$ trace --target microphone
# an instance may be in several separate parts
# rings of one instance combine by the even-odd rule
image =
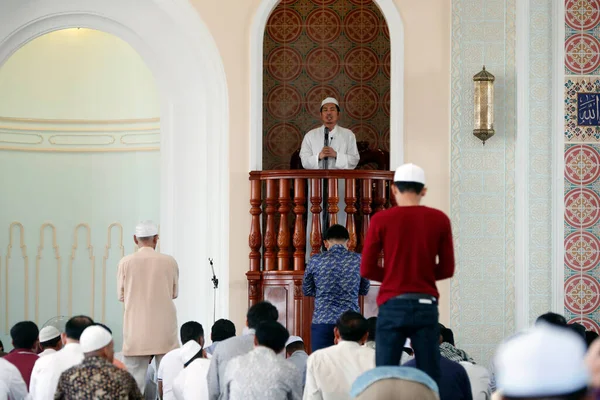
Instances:
[[[209,258],[208,260],[210,264],[212,272],[213,277],[211,279],[214,286],[214,290],[218,288],[218,279],[215,274],[214,269],[213,262],[212,258]]]
[[[324,132],[324,145],[325,147],[329,146],[329,133],[330,131],[328,127],[325,127]],[[323,169],[328,169],[328,157],[325,157],[323,160]]]

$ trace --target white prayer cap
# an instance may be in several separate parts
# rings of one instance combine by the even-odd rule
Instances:
[[[303,344],[303,340],[301,337],[297,336],[290,336],[285,345],[285,347],[286,347],[291,344],[297,342],[302,342]]]
[[[497,383],[498,389],[502,391],[504,396],[517,397],[547,397],[569,394],[587,387],[589,377],[584,362],[586,350],[584,341],[569,329],[542,324],[505,342],[499,347],[495,360]]]
[[[394,182],[413,182],[420,183],[425,185],[425,174],[423,169],[411,163],[407,164],[404,164],[397,168],[395,172],[394,178]]]
[[[40,343],[43,343],[56,338],[61,334],[57,328],[53,326],[49,326],[43,327],[39,333],[39,339]]]
[[[158,227],[153,221],[149,220],[145,220],[137,224],[135,230],[135,236],[138,238],[152,237],[158,234]]]
[[[194,340],[190,340],[182,346],[180,350],[181,360],[184,364],[188,363],[192,358],[198,354],[201,349],[200,344]]]
[[[321,106],[322,107],[327,104],[333,103],[339,107],[339,103],[338,103],[337,99],[336,99],[332,97],[327,97],[322,101]]]
[[[411,348],[412,350],[411,342],[410,338],[407,338],[405,342],[404,347],[409,348]]]
[[[91,325],[86,328],[81,335],[80,340],[80,345],[83,353],[88,353],[102,349],[106,346],[113,340],[111,335],[108,330],[101,326],[97,325]]]

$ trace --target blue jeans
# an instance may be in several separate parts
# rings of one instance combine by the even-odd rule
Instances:
[[[312,352],[334,345],[334,332],[335,324],[314,324],[314,322],[311,326],[311,348]]]
[[[380,306],[378,316],[376,330],[376,366],[399,366],[404,344],[407,338],[411,338],[411,345],[414,351],[417,368],[426,373],[439,384],[440,374],[439,329],[438,320],[439,316],[437,302],[433,301],[431,305],[417,299],[392,298]]]

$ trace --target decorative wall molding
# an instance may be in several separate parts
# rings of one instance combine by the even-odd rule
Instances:
[[[40,238],[36,260],[35,283],[36,292],[35,295],[35,321],[39,326],[40,322],[39,316],[40,292],[40,263],[45,245],[44,232],[45,228],[50,227],[52,234],[52,246],[54,250],[55,257],[57,264],[57,280],[56,284],[57,304],[57,315],[61,315],[61,259],[59,249],[57,242],[57,234],[56,227],[51,223],[44,223],[40,228]]]
[[[71,251],[71,256],[69,262],[69,287],[68,310],[69,315],[73,315],[72,309],[73,301],[73,264],[75,259],[78,246],[78,230],[83,227],[86,231],[86,247],[88,251],[91,270],[92,271],[91,276],[90,294],[91,304],[90,316],[93,320],[95,311],[95,258],[93,254],[93,247],[91,244],[91,227],[86,223],[80,223],[74,228],[73,237],[73,245]]]
[[[124,257],[123,234],[123,226],[119,223],[112,223],[107,230],[107,242],[106,240],[105,250],[102,261],[102,298],[101,302],[102,306],[102,323],[106,323],[106,302],[107,298],[106,293],[107,264],[107,261],[110,255],[112,244],[112,229],[117,227],[119,236],[118,242],[118,246],[120,258]]]
[[[29,315],[28,311],[29,307],[29,285],[28,264],[27,248],[25,244],[24,228],[22,224],[18,222],[12,222],[9,227],[9,241],[5,258],[5,330],[7,335],[8,333],[10,325],[9,321],[10,315],[9,286],[10,278],[10,262],[14,240],[13,233],[13,228],[18,226],[19,232],[19,246],[21,250],[21,255],[24,261],[24,273],[25,277],[24,282],[24,296],[25,312],[24,319],[27,320]]]
[[[160,127],[158,118],[123,120],[69,120],[31,119],[0,117],[0,150],[20,151],[69,152],[107,152],[140,151],[158,151],[160,143]]]

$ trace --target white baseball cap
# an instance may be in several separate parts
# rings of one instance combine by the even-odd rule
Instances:
[[[40,343],[43,343],[56,338],[60,336],[60,331],[55,327],[50,325],[41,329],[39,333],[39,339]]]
[[[332,103],[338,106],[339,108],[339,104],[337,100],[338,99],[336,99],[332,97],[327,97],[322,101],[321,106],[322,108],[325,104],[329,104]]]
[[[499,347],[494,364],[496,368],[497,386],[505,396],[516,397],[546,397],[562,395],[572,393],[587,387],[589,379],[589,375],[584,362],[586,347],[584,341],[569,329],[545,324],[541,324],[524,333],[519,334],[505,342]]]
[[[135,237],[140,238],[152,237],[158,234],[158,227],[154,222],[149,220],[139,222],[136,226],[135,231]]]
[[[97,325],[91,325],[86,328],[81,335],[79,342],[83,353],[88,353],[99,350],[103,348],[109,344],[113,340],[112,336],[108,330],[101,326]]]
[[[424,170],[420,167],[411,163],[407,163],[409,164],[404,164],[397,168],[394,175],[394,182],[413,182],[420,183],[424,185],[426,184]]]
[[[291,344],[297,342],[302,342],[303,344],[303,340],[301,337],[297,336],[290,336],[285,345],[285,347],[286,347]]]

